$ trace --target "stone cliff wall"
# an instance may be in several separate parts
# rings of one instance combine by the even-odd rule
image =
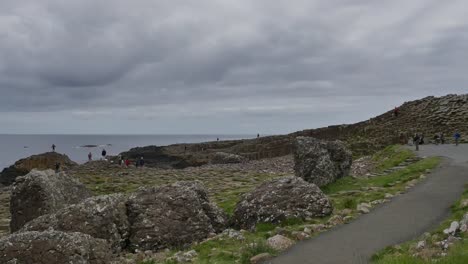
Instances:
[[[123,154],[132,157],[137,157],[141,155],[157,158],[150,163],[175,167],[195,166],[208,163],[212,154],[219,152],[223,152],[241,155],[249,159],[257,159],[277,157],[292,153],[294,139],[299,136],[313,137],[325,140],[334,140],[338,139],[344,141],[353,152],[355,156],[365,155],[380,149],[388,145],[406,142],[415,133],[423,133],[428,141],[432,139],[435,133],[443,132],[447,140],[451,140],[456,130],[460,131],[463,139],[468,140],[468,94],[462,95],[449,95],[441,97],[428,97],[418,100],[405,103],[399,107],[399,116],[393,116],[393,108],[381,115],[359,123],[347,125],[338,125],[315,129],[309,129],[286,135],[261,137],[256,139],[210,142],[195,144],[182,144],[163,147],[156,147],[152,150],[143,151],[135,149]]]

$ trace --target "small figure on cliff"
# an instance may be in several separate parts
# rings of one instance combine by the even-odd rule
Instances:
[[[130,165],[130,161],[131,160],[127,159],[125,161],[125,166],[128,168]]]
[[[413,142],[415,146],[415,150],[418,151],[419,151],[419,146],[421,139],[420,135],[418,134],[416,134],[413,138]]]
[[[92,154],[90,151],[88,154],[88,161],[92,161]]]
[[[102,157],[105,161],[107,153],[105,149],[103,149],[101,155],[102,153]]]
[[[454,134],[455,144],[457,146],[459,145],[460,137],[461,139],[461,134],[458,132],[457,132]]]
[[[142,156],[139,161],[140,168],[141,167],[143,167],[145,163],[144,160],[144,159]]]
[[[59,173],[60,169],[60,165],[61,165],[58,161],[55,165],[55,172],[58,173]]]
[[[217,141],[219,141],[219,138],[217,138]]]
[[[118,157],[118,162],[119,166],[122,166],[124,161],[123,160],[122,156],[120,154]]]
[[[56,147],[55,143],[54,145],[53,143],[51,147],[53,152],[55,152]]]
[[[260,136],[260,134],[257,134],[257,138],[261,137]]]
[[[399,109],[400,108],[396,107],[395,106],[394,111],[393,113],[395,117],[398,117],[399,113]]]

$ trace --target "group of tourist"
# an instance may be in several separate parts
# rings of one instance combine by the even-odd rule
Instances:
[[[424,138],[424,134],[422,134],[416,133],[413,138],[413,144],[418,152],[419,148],[419,145],[421,145],[425,143]],[[444,133],[441,132],[434,135],[434,142],[436,145],[441,144],[445,144],[445,142],[446,142]],[[456,146],[458,146],[460,142],[461,136],[460,132],[457,131],[454,135],[454,142]]]

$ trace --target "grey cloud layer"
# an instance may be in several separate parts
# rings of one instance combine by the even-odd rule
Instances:
[[[121,111],[131,121],[131,113],[152,112],[156,110],[182,118],[197,112],[206,119],[224,114],[237,116],[239,120],[246,116],[278,116],[277,122],[281,122],[281,113],[292,115],[318,109],[306,105],[318,99],[324,105],[340,104],[335,107],[347,111],[352,108],[356,113],[382,111],[373,103],[366,106],[375,108],[364,111],[347,103],[357,96],[376,99],[391,96],[401,99],[465,91],[468,48],[468,5],[463,0],[443,1],[416,0],[410,1],[333,0],[299,1],[235,0],[166,1],[158,0],[93,0],[71,1],[49,0],[5,0],[0,3],[0,112],[5,114],[60,111],[60,118],[98,118],[103,113]]]

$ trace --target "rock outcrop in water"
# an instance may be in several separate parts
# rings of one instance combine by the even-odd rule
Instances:
[[[224,213],[213,203],[209,201],[207,194],[201,184],[194,182],[178,182],[174,184],[160,187],[142,188],[130,196],[128,204],[128,214],[130,225],[130,247],[134,249],[147,250],[152,250],[170,247],[181,247],[207,238],[210,234],[220,232],[226,227],[227,219]]]
[[[336,181],[337,179],[348,176],[352,162],[352,154],[341,141],[325,141],[307,137],[298,137],[296,140],[294,153],[295,165],[295,170],[296,176],[300,177],[307,181],[315,184],[319,186],[323,186]]]
[[[81,264],[109,264],[111,260],[111,250],[105,240],[96,239],[88,235],[80,233],[68,233],[56,231],[46,231],[44,232],[32,232],[16,233],[4,238],[0,239],[0,263],[9,264],[62,264],[66,263]]]
[[[80,203],[68,206],[51,214],[41,216],[27,223],[19,232],[54,230],[68,232],[78,232],[90,235],[93,237],[107,240],[112,247],[114,252],[118,252],[126,246],[126,241],[129,235],[129,225],[127,215],[127,210],[126,206],[127,198],[123,195],[117,194],[89,198]]]
[[[288,219],[295,218],[304,219],[308,218],[325,216],[331,214],[332,210],[332,206],[329,200],[318,187],[314,184],[309,183],[300,178],[293,176],[288,176],[264,183],[257,187],[251,192],[244,195],[236,206],[234,213],[233,220],[234,225],[240,228],[247,229],[254,229],[257,223],[268,222],[276,224]]]
[[[11,217],[10,228],[11,232],[15,232],[28,222],[42,215],[52,213],[67,206],[68,205],[78,203],[91,196],[91,192],[81,183],[63,173],[56,173],[51,170],[41,171],[33,170],[24,177],[18,177],[16,182],[13,187],[10,202],[10,207]]]
[[[68,156],[54,152],[48,152],[43,154],[35,155],[31,156],[27,158],[19,160],[13,165],[9,167],[4,169],[0,174],[0,183],[6,186],[10,185],[14,182],[17,177],[27,175],[31,170],[35,169],[40,170],[55,169],[55,164],[60,163],[62,169],[66,170],[78,164],[70,160]]]

